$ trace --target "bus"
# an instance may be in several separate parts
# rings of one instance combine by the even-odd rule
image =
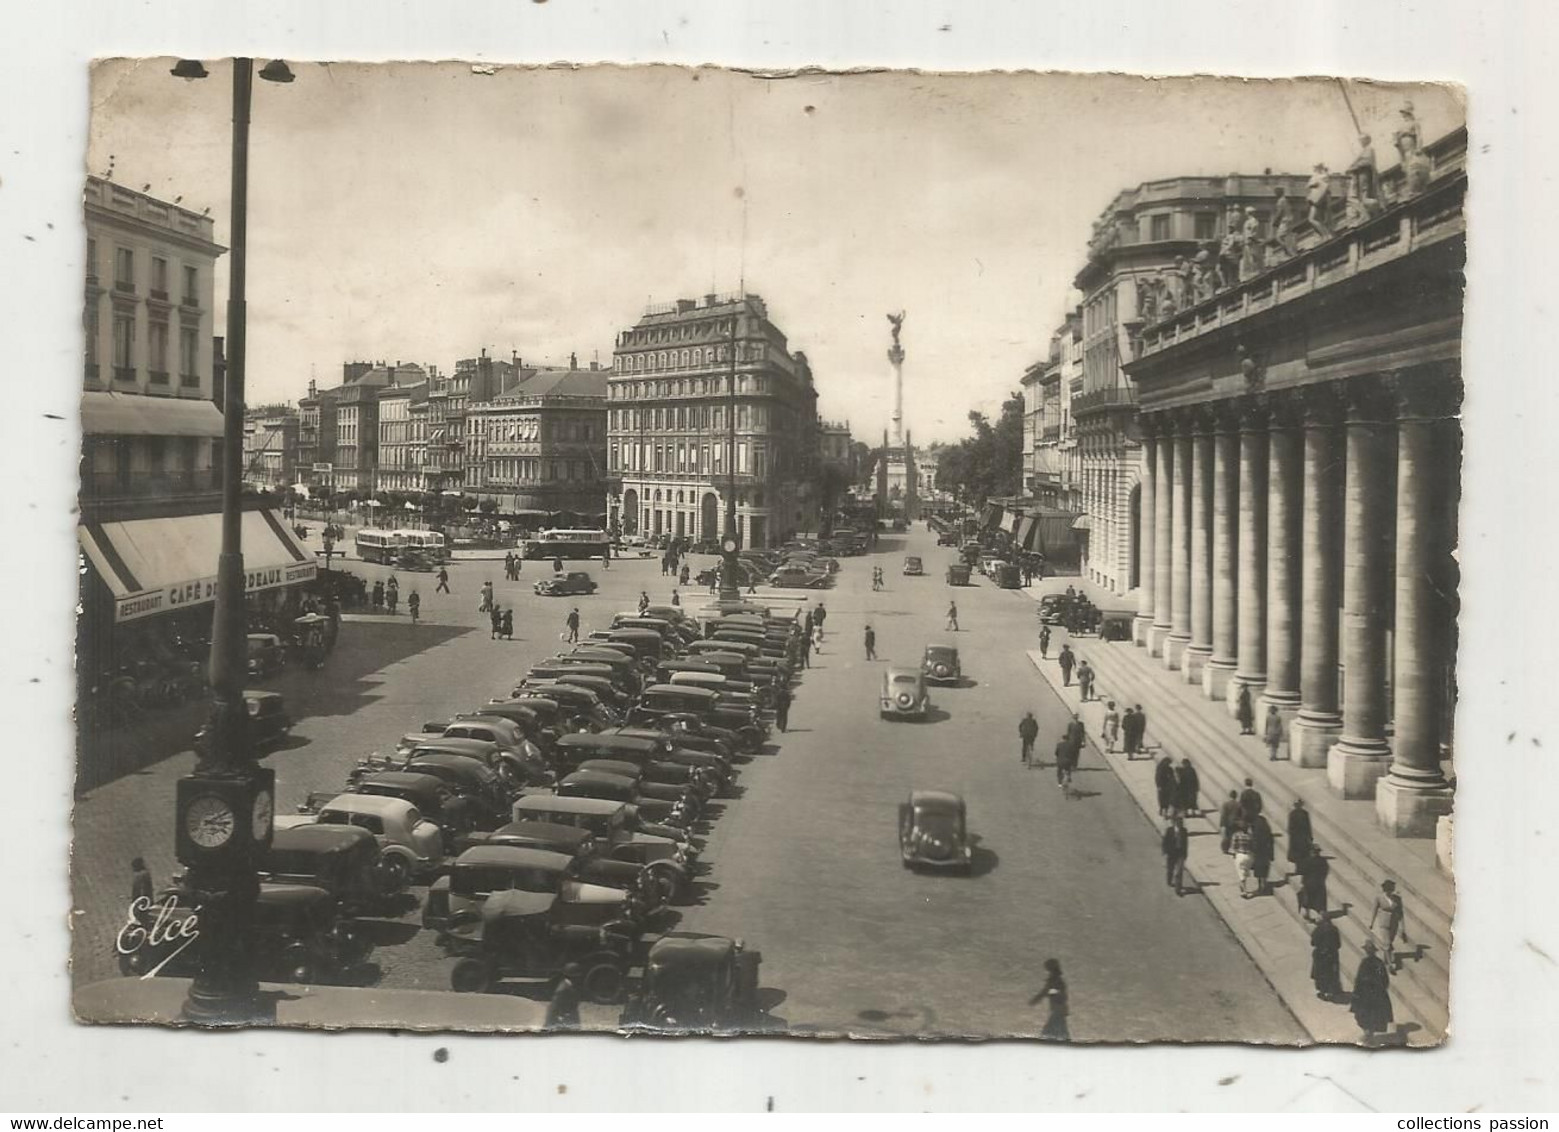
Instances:
[[[605,530],[552,528],[541,530],[536,539],[526,541],[522,547],[522,556],[528,560],[573,559],[605,558],[609,552],[609,536]]]
[[[404,532],[379,529],[362,529],[357,532],[355,540],[357,557],[365,562],[384,563],[393,565],[403,546],[402,537]]]
[[[399,550],[418,550],[424,553],[431,563],[442,564],[448,561],[448,549],[445,537],[441,532],[423,529],[401,529],[391,533],[401,538]]]

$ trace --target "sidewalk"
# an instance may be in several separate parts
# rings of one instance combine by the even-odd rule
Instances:
[[[1100,734],[1105,701],[1115,699],[1119,710],[1140,702],[1146,710],[1151,758],[1105,757],[1156,830],[1161,832],[1153,775],[1156,758],[1190,756],[1201,777],[1203,815],[1186,821],[1191,836],[1188,871],[1298,1019],[1318,1042],[1357,1042],[1360,1035],[1346,1006],[1317,1000],[1309,976],[1309,931],[1296,905],[1297,880],[1288,879],[1284,826],[1293,799],[1302,797],[1311,814],[1314,835],[1332,865],[1328,894],[1342,939],[1344,987],[1350,986],[1368,934],[1369,915],[1382,878],[1395,878],[1407,909],[1407,931],[1415,950],[1399,952],[1405,962],[1392,987],[1397,1043],[1424,1046],[1441,1043],[1448,1029],[1449,958],[1454,894],[1450,879],[1436,868],[1433,841],[1394,838],[1376,826],[1372,803],[1342,801],[1331,794],[1323,770],[1298,768],[1285,761],[1271,762],[1257,739],[1239,736],[1223,705],[1208,700],[1133,644],[1083,637],[1072,641],[1073,651],[1096,669],[1098,701],[1080,704],[1076,687],[1063,687],[1055,656],[1068,634],[1053,627],[1049,660],[1027,653],[1040,674],[1084,720],[1092,736]],[[1263,795],[1277,841],[1272,897],[1240,900],[1232,859],[1219,850],[1217,804],[1249,777]],[[1087,592],[1075,579],[1057,578],[1026,592],[1034,598],[1072,584]],[[1145,846],[1157,854],[1157,836]]]

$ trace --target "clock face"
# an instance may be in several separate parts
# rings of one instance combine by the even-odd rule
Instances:
[[[213,795],[204,795],[193,800],[187,809],[185,817],[186,833],[194,844],[205,849],[216,849],[226,844],[234,835],[236,828],[236,818],[232,808],[226,800]]]
[[[726,539],[722,544],[725,552],[730,553],[736,552],[737,548],[737,542],[733,539]]]
[[[257,842],[264,842],[270,832],[274,814],[274,800],[270,791],[262,790],[256,796],[253,804],[251,817],[252,823],[252,839]]]

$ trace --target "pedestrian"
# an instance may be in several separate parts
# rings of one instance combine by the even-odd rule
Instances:
[[[959,631],[958,616],[957,606],[955,602],[950,602],[946,616],[946,627],[948,631]]]
[[[1242,815],[1236,821],[1231,841],[1231,849],[1237,874],[1239,893],[1242,899],[1250,899],[1255,893],[1249,890],[1249,886],[1254,879],[1254,855],[1252,849],[1252,837],[1245,819]]]
[[[1115,746],[1120,737],[1121,719],[1120,713],[1117,709],[1115,701],[1108,701],[1105,714],[1103,718],[1101,735],[1106,745],[1106,753],[1114,753]]]
[[[553,562],[554,573],[559,574],[563,573],[563,562],[561,556],[555,556]]]
[[[810,667],[810,660],[813,644],[811,631],[809,630],[803,634],[801,646],[802,652],[802,665],[805,669]]]
[[[1039,728],[1032,710],[1026,712],[1018,726],[1018,731],[1020,738],[1020,760],[1025,767],[1031,767],[1033,760],[1034,745],[1037,738]]]
[[[1305,807],[1302,799],[1296,798],[1292,804],[1286,823],[1287,845],[1286,857],[1297,873],[1301,863],[1310,857],[1313,844],[1313,833],[1310,813]]]
[[[671,600],[670,604],[675,607],[681,607],[681,601],[678,589],[674,589],[671,596]]]
[[[651,603],[646,591],[642,591],[638,603],[638,613],[642,616],[647,610]]]
[[[1269,705],[1267,717],[1264,722],[1263,738],[1269,752],[1269,761],[1278,761],[1278,751],[1285,738],[1285,731],[1282,719],[1275,705]]]
[[[1200,790],[1199,775],[1187,756],[1176,769],[1175,807],[1179,815],[1200,814],[1199,795]]]
[[[1135,707],[1135,739],[1134,750],[1139,753],[1148,754],[1148,748],[1145,742],[1146,718],[1145,708],[1139,702]]]
[[[1177,896],[1184,896],[1184,875],[1185,865],[1188,854],[1188,835],[1181,818],[1177,815],[1171,819],[1164,832],[1161,841],[1161,850],[1165,859],[1166,873],[1166,883],[1174,888]]]
[[[1070,686],[1075,659],[1069,645],[1064,643],[1058,656],[1058,663],[1062,671],[1064,686]]]
[[[1041,655],[1042,659],[1048,659],[1048,649],[1051,638],[1051,630],[1049,624],[1042,624],[1039,634],[1039,642]]]
[[[1312,844],[1307,855],[1298,865],[1300,884],[1298,902],[1300,909],[1306,920],[1316,917],[1325,919],[1328,913],[1327,884],[1330,866],[1320,847]]]
[[[1236,718],[1240,725],[1242,735],[1249,735],[1254,734],[1254,711],[1249,686],[1241,683],[1237,699]]]
[[[872,626],[866,625],[864,633],[864,640],[866,659],[869,661],[876,660],[875,647],[876,636]]]
[[[1077,670],[1077,677],[1082,701],[1089,701],[1093,699],[1094,671],[1089,663],[1085,659],[1080,661]]]
[[[1137,743],[1137,716],[1134,708],[1127,708],[1121,718],[1121,729],[1123,749],[1129,761],[1133,760],[1136,753]]]
[[[578,1029],[580,1022],[579,1006],[580,997],[577,985],[582,976],[581,968],[576,964],[570,963],[563,968],[552,991],[543,1024],[546,1029],[573,1030]]]
[[[1161,817],[1169,817],[1176,801],[1177,781],[1172,757],[1166,754],[1156,765],[1154,777],[1159,813]]]
[[[495,604],[491,608],[489,612],[491,630],[490,635],[490,639],[497,639],[502,627],[501,609]]]
[[[437,578],[438,584],[435,592],[451,593],[448,583],[448,573],[446,568],[442,567],[438,570]]]
[[[566,626],[568,634],[568,643],[577,643],[579,637],[580,617],[578,608],[576,607],[571,610],[566,619]]]
[[[385,588],[382,580],[376,580],[372,588],[371,601],[374,612],[377,613],[384,607],[384,600]]]
[[[820,646],[824,639],[824,628],[827,615],[827,611],[821,600],[816,607],[815,613],[814,624],[816,630],[817,642]]]
[[[690,579],[690,568],[687,564],[683,564],[680,569],[679,576],[679,584],[686,586]]]
[[[1388,1031],[1394,1018],[1389,992],[1389,977],[1386,964],[1379,955],[1374,940],[1366,940],[1363,946],[1365,953],[1356,972],[1350,1006],[1350,1010],[1361,1030],[1367,1043],[1374,1040],[1376,1035]]]
[[[154,897],[154,880],[143,858],[138,856],[131,860],[132,886],[131,897],[132,901],[144,899],[149,905]]]
[[[1047,958],[1043,964],[1047,973],[1045,985],[1029,1001],[1030,1007],[1043,1001],[1048,1004],[1049,1015],[1040,1035],[1041,1039],[1056,1041],[1070,1041],[1069,1024],[1069,1006],[1067,988],[1059,961],[1054,958]]]
[[[514,580],[514,553],[511,551],[506,553],[504,560],[505,574],[508,580]]]
[[[1056,750],[1056,774],[1058,786],[1062,791],[1063,797],[1069,800],[1073,799],[1072,783],[1073,775],[1078,763],[1080,754],[1080,746],[1073,738],[1069,731],[1058,744]]]
[[[388,578],[386,593],[388,611],[392,615],[396,615],[399,598],[399,585],[398,580],[393,574]]]
[[[1405,943],[1410,941],[1405,930],[1405,911],[1402,899],[1397,893],[1395,882],[1389,879],[1382,882],[1381,891],[1373,907],[1369,927],[1379,946],[1383,962],[1395,973],[1400,970],[1401,963],[1395,948],[1396,941],[1399,936]]]
[[[1262,795],[1255,789],[1251,778],[1247,777],[1244,781],[1244,787],[1239,796],[1239,804],[1243,816],[1248,820],[1260,814],[1264,805]]]
[[[777,729],[782,733],[788,731],[788,716],[792,701],[792,696],[788,687],[781,686],[778,691],[775,702],[775,716]]]
[[[501,639],[509,640],[513,640],[513,613],[512,608],[503,611],[500,632]]]
[[[1340,966],[1341,938],[1336,925],[1330,917],[1323,912],[1322,918],[1313,929],[1310,937],[1312,954],[1311,976],[1316,990],[1317,997],[1325,1001],[1338,1001],[1343,995]]]
[[[478,612],[490,612],[494,606],[494,589],[493,584],[489,578],[480,589],[480,602]]]
[[[1231,852],[1230,845],[1236,822],[1240,813],[1237,790],[1230,790],[1228,798],[1221,804],[1219,813],[1220,847],[1222,852],[1227,855]]]
[[[408,597],[408,608],[411,619],[415,623],[419,620],[420,612],[420,595],[418,591],[414,589]]]
[[[1269,877],[1275,853],[1275,841],[1270,824],[1265,816],[1257,813],[1249,822],[1253,859],[1252,868],[1258,887],[1256,895],[1267,895],[1270,891]]]

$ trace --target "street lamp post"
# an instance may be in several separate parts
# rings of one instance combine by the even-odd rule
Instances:
[[[741,601],[738,552],[739,547],[736,500],[736,424],[737,326],[740,312],[733,314],[730,342],[730,358],[728,398],[728,465],[729,487],[725,503],[724,530],[721,541],[722,558],[721,583],[718,596],[721,603]]]
[[[274,829],[274,771],[259,766],[254,756],[243,689],[247,669],[242,542],[242,504],[245,353],[248,141],[254,60],[233,59],[233,116],[229,287],[223,412],[222,521],[209,674],[213,700],[204,745],[194,772],[177,783],[175,841],[178,859],[187,866],[185,884],[198,916],[197,970],[183,1010],[189,1020],[210,1024],[244,1024],[261,1014],[253,947],[254,912],[259,892],[257,867]],[[199,61],[180,60],[171,73],[186,80],[208,77]],[[267,81],[290,82],[293,76],[282,61],[271,61],[260,74]]]

